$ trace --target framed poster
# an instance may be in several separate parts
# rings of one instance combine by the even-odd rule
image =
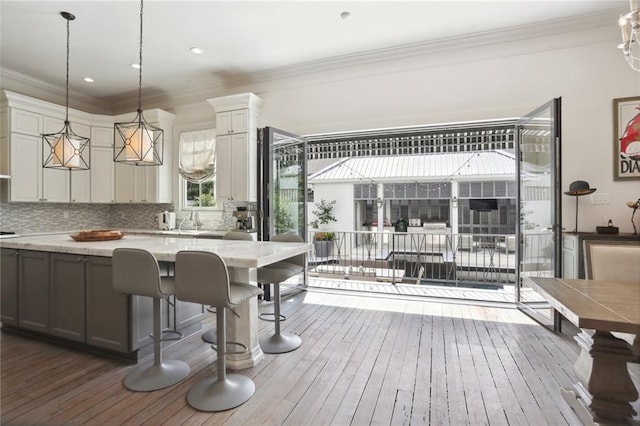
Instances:
[[[625,180],[636,179],[640,180],[640,97],[616,98],[613,102],[614,132],[614,180]]]

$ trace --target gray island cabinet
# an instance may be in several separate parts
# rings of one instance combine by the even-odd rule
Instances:
[[[1,248],[1,320],[4,329],[73,345],[136,361],[152,353],[152,299],[144,297],[125,295],[113,290],[112,277],[112,261],[111,257],[89,256],[75,254]],[[206,312],[202,305],[178,301],[173,298],[163,300],[163,326],[177,329],[187,335],[201,329],[201,321]]]
[[[47,234],[0,239],[0,247],[3,251],[2,289],[1,293],[3,329],[65,343],[137,361],[154,352],[150,337],[152,329],[152,298],[125,295],[114,292],[112,281],[112,252],[118,248],[136,248],[149,251],[159,262],[162,273],[171,273],[177,253],[184,250],[204,251],[219,254],[227,266],[230,280],[256,286],[257,269],[307,252],[313,248],[310,243],[290,243],[266,241],[249,241],[126,234],[123,238],[115,240],[77,242],[65,234]],[[230,341],[238,342],[247,347],[248,351],[228,354],[227,367],[237,370],[254,367],[264,358],[258,339],[258,299],[253,298],[235,309],[235,315],[227,315],[227,332]],[[174,297],[163,299],[164,327],[182,332],[186,336],[194,334],[202,329],[201,321],[207,313],[203,305],[179,301]],[[211,283],[194,281],[187,284],[195,286],[211,285]]]

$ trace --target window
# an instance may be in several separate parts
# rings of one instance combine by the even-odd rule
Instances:
[[[179,172],[183,180],[183,192],[184,196],[182,206],[187,207],[212,207],[216,206],[215,189],[215,129],[210,129],[181,132],[179,140]]]
[[[185,192],[186,196],[184,202],[184,207],[214,207],[216,203],[215,194],[215,179],[211,178],[210,180],[200,183],[194,183],[183,180],[185,184]]]

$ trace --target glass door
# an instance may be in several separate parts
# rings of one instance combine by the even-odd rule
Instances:
[[[520,119],[516,124],[517,134],[517,191],[519,222],[517,233],[519,242],[518,253],[519,264],[516,280],[516,296],[519,307],[545,325],[550,325],[554,322],[553,311],[541,296],[527,284],[527,276],[556,277],[560,275],[560,237],[561,233],[560,172],[560,116],[561,98],[556,98]]]
[[[280,234],[296,234],[305,240],[307,235],[306,204],[307,185],[306,166],[306,142],[302,137],[270,127],[259,129],[259,140],[261,156],[258,187],[260,204],[259,209],[262,215],[258,231],[259,240],[270,240],[272,236]]]
[[[306,140],[299,136],[270,127],[258,129],[258,140],[260,157],[258,163],[258,194],[259,206],[258,241],[269,241],[274,235],[285,234],[296,234],[306,241],[307,229],[306,205],[307,201],[307,173]],[[307,286],[307,274],[306,269],[301,274],[288,280],[283,284],[291,286]],[[282,291],[287,291],[285,286]]]

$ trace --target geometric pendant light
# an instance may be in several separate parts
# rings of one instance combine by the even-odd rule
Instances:
[[[42,148],[43,168],[49,168],[67,170],[71,171],[76,170],[85,170],[89,169],[90,159],[89,138],[83,137],[76,134],[71,129],[68,115],[69,105],[69,21],[76,19],[73,14],[66,12],[60,12],[61,16],[67,21],[66,74],[66,112],[64,126],[59,132],[50,134],[42,134]]]
[[[114,126],[114,161],[116,162],[140,166],[157,166],[163,164],[163,154],[164,132],[163,130],[146,122],[143,116],[142,107],[142,86],[143,16],[143,0],[140,0],[140,32],[139,55],[139,78],[137,115],[132,122],[116,123]]]

